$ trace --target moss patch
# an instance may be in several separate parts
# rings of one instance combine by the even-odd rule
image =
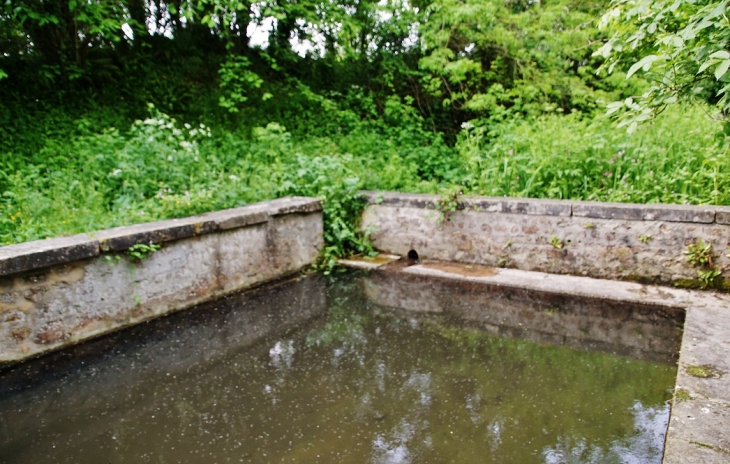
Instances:
[[[685,367],[685,370],[689,375],[700,378],[714,378],[720,376],[720,372],[712,366],[708,365],[689,365]]]
[[[727,449],[719,446],[715,446],[707,443],[695,441],[690,441],[690,443],[700,447],[711,449],[717,452],[726,454],[730,454],[730,450]]]
[[[674,394],[675,402],[680,403],[686,401],[693,399],[692,398],[688,390],[683,389],[679,389],[675,390]]]
[[[730,293],[730,281],[718,278],[715,278],[712,282],[708,283],[700,279],[680,279],[673,282],[673,285],[678,288],[689,289],[712,289],[721,291],[726,293]]]

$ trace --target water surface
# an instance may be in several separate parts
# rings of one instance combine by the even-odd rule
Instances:
[[[368,301],[360,275],[349,275],[331,283],[315,276],[215,302],[0,372],[0,461],[11,463],[44,462],[93,463],[149,462],[438,463],[660,463],[669,410],[667,406],[677,367],[595,351],[588,351],[493,335],[449,314],[429,314],[385,308]]]

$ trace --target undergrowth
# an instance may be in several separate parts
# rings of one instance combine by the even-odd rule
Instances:
[[[278,122],[241,132],[175,119],[150,106],[148,118],[132,122],[128,128],[110,128],[94,131],[88,119],[76,121],[80,128],[73,135],[47,134],[32,153],[22,153],[22,145],[0,145],[0,240],[4,245],[160,219],[186,216],[289,195],[313,196],[323,199],[326,248],[319,265],[330,270],[336,258],[352,254],[373,254],[367,234],[360,231],[357,222],[364,204],[357,192],[363,188],[409,192],[528,197],[655,203],[730,204],[730,191],[723,187],[730,181],[730,167],[725,136],[700,108],[677,107],[631,136],[604,119],[555,115],[498,124],[465,123],[455,146],[449,146],[439,133],[427,131],[405,105],[391,104],[392,119],[405,121],[401,126],[367,121],[351,122],[348,130],[335,130],[319,135],[294,135]]]

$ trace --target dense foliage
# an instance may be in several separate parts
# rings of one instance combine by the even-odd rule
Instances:
[[[630,132],[636,129],[638,123],[649,119],[669,105],[683,99],[699,97],[717,106],[719,110],[713,117],[727,121],[727,112],[730,108],[729,92],[730,88],[730,52],[727,47],[730,36],[730,22],[726,14],[727,1],[691,0],[616,0],[613,8],[602,17],[601,26],[614,28],[614,35],[595,53],[608,59],[604,65],[610,72],[616,65],[629,66],[628,77],[637,72],[643,72],[650,83],[646,91],[637,97],[615,102],[610,105],[610,111],[621,116],[621,125],[627,125]]]
[[[724,127],[703,114],[723,97],[726,16],[712,16],[713,25],[695,24],[710,3],[678,1],[682,22],[675,24],[659,10],[673,5],[652,1],[648,12],[627,13],[633,3],[619,0],[600,29],[598,22],[608,6],[582,0],[523,1],[519,0],[347,0],[334,2],[275,0],[107,0],[77,1],[7,0],[0,9],[0,238],[6,244],[168,217],[178,217],[291,194],[320,196],[325,202],[327,252],[323,264],[345,253],[370,253],[367,237],[356,231],[359,188],[428,192],[460,191],[477,194],[621,201],[730,204],[728,156]],[[676,87],[660,86],[636,69],[664,72],[682,62],[686,79],[703,83],[702,91],[680,91],[700,103],[678,106],[631,135],[605,118],[606,106],[622,114],[631,129],[670,102]],[[668,45],[639,32],[651,28],[664,34],[683,34],[692,23],[697,37],[668,59],[656,59]],[[714,43],[700,58],[693,48]]]

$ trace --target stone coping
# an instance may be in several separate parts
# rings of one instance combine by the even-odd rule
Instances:
[[[444,279],[454,282],[472,282],[494,286],[520,289],[550,294],[574,295],[586,298],[612,301],[619,305],[628,303],[646,305],[647,311],[685,310],[685,319],[672,406],[665,442],[663,464],[702,464],[730,462],[730,366],[730,295],[701,291],[692,291],[627,282],[508,269],[476,267],[466,264],[426,261],[398,268],[395,262],[372,272],[400,272],[419,277]]]
[[[614,203],[565,200],[474,196],[476,197],[462,197],[459,209],[480,212],[507,213],[550,216],[579,217],[589,218],[679,222],[707,224],[730,224],[730,206],[704,206],[682,205]],[[362,191],[369,204],[378,204],[395,207],[403,207],[427,209],[435,209],[441,196],[432,194],[412,194],[393,192],[371,191]]]
[[[0,247],[0,277],[54,265],[95,257],[104,252],[116,252],[123,251],[137,244],[163,243],[206,234],[254,225],[267,222],[269,218],[289,214],[304,214],[321,211],[322,207],[319,199],[306,197],[286,197],[270,201],[178,219],[165,220],[120,227],[77,235],[27,242],[8,246]]]

